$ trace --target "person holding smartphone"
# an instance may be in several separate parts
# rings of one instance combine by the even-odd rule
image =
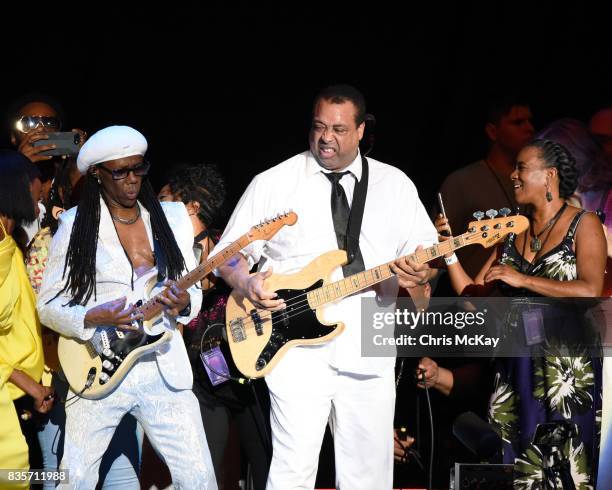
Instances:
[[[579,182],[575,159],[563,145],[546,139],[534,139],[518,153],[515,170],[510,174],[516,203],[531,211],[529,229],[519,234],[511,234],[494,250],[478,274],[473,279],[464,269],[461,262],[454,253],[445,257],[451,283],[457,295],[488,295],[495,286],[504,296],[563,298],[593,298],[602,295],[606,257],[606,243],[599,218],[594,214],[569,205],[566,201],[574,192]],[[515,465],[515,484],[525,488],[542,487],[546,458],[530,443],[537,424],[568,419],[578,425],[579,431],[571,446],[572,478],[586,488],[594,487],[597,479],[600,432],[602,359],[591,356],[588,351],[578,351],[570,357],[548,355],[543,357],[498,358],[495,363],[493,392],[489,404],[489,419],[503,439],[502,462]],[[502,332],[503,336],[532,335],[544,327],[545,317],[549,322],[560,321],[558,312],[536,308],[524,314],[517,309],[510,311]],[[437,230],[453,233],[447,219],[440,214],[435,222]],[[440,241],[450,239],[440,234]],[[559,310],[567,316],[566,310]]]
[[[43,184],[42,201],[39,205],[40,213],[36,221],[22,227],[28,237],[26,243],[30,242],[39,229],[46,213],[46,209],[51,193],[52,183],[61,169],[67,168],[71,187],[76,187],[81,177],[76,166],[75,156],[78,151],[70,155],[50,155],[46,153],[55,150],[57,145],[53,143],[45,144],[39,143],[49,139],[49,133],[57,133],[62,130],[65,114],[61,104],[53,98],[44,94],[32,93],[21,97],[14,102],[8,112],[8,121],[11,143],[16,150],[21,153],[38,166],[41,172],[41,180]],[[87,135],[83,130],[74,128],[71,132],[78,134],[80,139],[79,148],[85,142]]]
[[[176,282],[186,271],[195,268],[192,226],[183,203],[159,203],[148,179],[150,164],[144,158],[148,144],[141,132],[126,126],[110,126],[92,135],[79,154],[77,166],[87,179],[78,205],[61,214],[59,226],[53,240],[37,303],[41,321],[65,337],[90,340],[99,326],[113,325],[120,329],[133,330],[132,322],[143,316],[136,306],[126,303],[126,297],[133,290],[136,279],[155,267],[168,280],[163,294],[157,297],[164,306],[162,321],[172,335],[169,341],[157,350],[138,359],[114,390],[98,400],[82,398],[66,406],[66,426],[62,467],[70,470],[70,488],[96,488],[101,459],[124,416],[130,413],[140,422],[149,440],[168,466],[175,486],[187,489],[217,489],[215,477],[197,400],[192,392],[193,376],[183,341],[176,329],[176,322],[188,324],[199,312],[202,297],[198,288],[183,289]]]

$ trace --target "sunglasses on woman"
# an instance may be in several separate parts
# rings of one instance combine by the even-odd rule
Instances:
[[[22,133],[27,133],[35,129],[40,126],[51,131],[60,131],[61,127],[61,122],[58,117],[46,116],[31,116],[22,116],[15,122],[15,129]]]

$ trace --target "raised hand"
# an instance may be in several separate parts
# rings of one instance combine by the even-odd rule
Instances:
[[[55,144],[50,144],[39,146],[33,146],[34,142],[48,139],[48,135],[43,129],[35,129],[24,135],[24,136],[18,147],[18,151],[21,153],[34,163],[49,160],[54,157],[51,156],[39,154],[44,151],[57,148]]]

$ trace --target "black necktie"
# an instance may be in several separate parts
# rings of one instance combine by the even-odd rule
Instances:
[[[347,232],[350,210],[347,198],[343,188],[340,183],[341,178],[346,174],[351,173],[348,171],[338,173],[323,173],[330,181],[332,185],[331,194],[331,209],[335,232],[339,249],[347,250]],[[360,249],[358,248],[353,260],[343,267],[344,276],[347,277],[355,273],[363,271],[365,269]]]

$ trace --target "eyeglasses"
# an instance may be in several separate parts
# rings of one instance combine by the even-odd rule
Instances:
[[[15,122],[15,128],[22,133],[27,133],[35,129],[39,126],[54,131],[59,131],[61,128],[61,122],[58,117],[46,116],[33,116],[22,116]]]
[[[101,164],[97,167],[111,174],[113,180],[121,180],[127,178],[130,172],[133,172],[135,176],[145,176],[148,174],[150,167],[150,163],[145,160],[139,164],[132,167],[128,167],[117,169],[112,170],[105,167]]]

